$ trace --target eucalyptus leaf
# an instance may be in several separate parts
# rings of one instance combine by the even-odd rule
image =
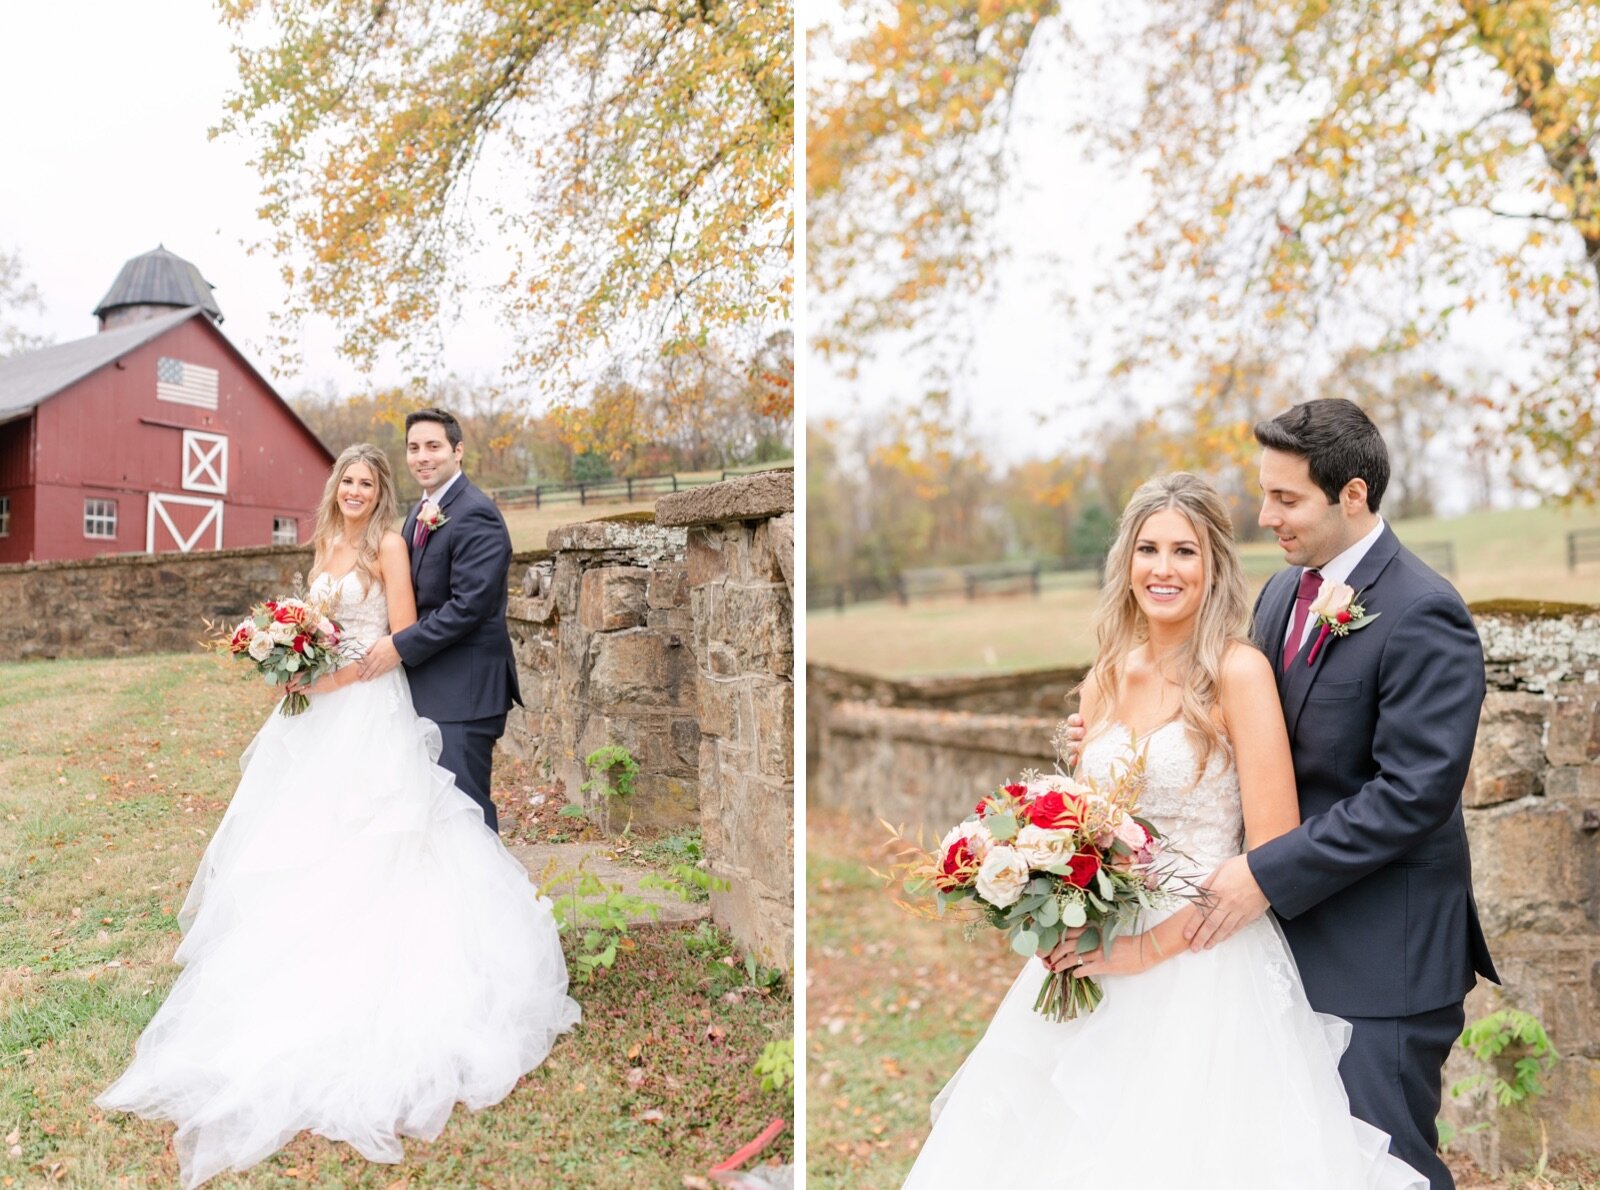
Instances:
[[[1061,920],[1064,925],[1070,928],[1084,927],[1087,921],[1087,914],[1084,906],[1081,902],[1074,900],[1068,900],[1061,909]]]
[[[1086,953],[1100,947],[1101,939],[1099,928],[1091,926],[1085,930],[1083,934],[1079,936],[1075,949],[1077,953]]]
[[[1048,951],[1054,948],[1060,940],[1062,931],[1060,926],[1052,926],[1038,931],[1039,945],[1039,950]]]
[[[1032,957],[1039,948],[1039,935],[1031,930],[1021,930],[1012,938],[1012,947],[1015,952],[1025,957]]]
[[[1014,814],[1008,813],[987,815],[985,822],[993,838],[998,841],[1005,842],[1014,839],[1018,832],[1017,821]]]
[[[1113,899],[1115,894],[1112,882],[1105,868],[1102,866],[1096,870],[1096,882],[1101,895],[1108,900]]]
[[[1054,897],[1047,897],[1044,903],[1040,906],[1035,915],[1035,919],[1038,925],[1045,927],[1056,926],[1060,920],[1060,906]]]

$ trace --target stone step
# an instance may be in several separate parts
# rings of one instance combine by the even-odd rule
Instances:
[[[654,869],[616,859],[611,849],[604,844],[592,843],[526,844],[510,846],[509,850],[527,869],[542,893],[554,899],[569,891],[572,883],[571,873],[583,869],[608,886],[619,885],[627,893],[658,907],[659,917],[642,914],[629,919],[630,927],[657,924],[678,926],[710,919],[710,907],[707,901],[684,901],[664,890],[640,887],[640,881]],[[544,883],[547,870],[555,875],[549,884]]]

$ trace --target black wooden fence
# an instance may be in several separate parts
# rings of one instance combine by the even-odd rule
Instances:
[[[1600,528],[1572,530],[1567,533],[1567,563],[1569,572],[1576,570],[1579,565],[1588,562],[1600,561]]]
[[[758,472],[767,468],[722,470],[718,477],[696,477],[673,475],[647,476],[574,483],[543,483],[535,485],[494,489],[489,494],[502,507],[531,506],[538,508],[548,504],[573,503],[580,504],[629,502],[654,499],[662,495]]]

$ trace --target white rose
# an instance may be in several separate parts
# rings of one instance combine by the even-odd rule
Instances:
[[[258,662],[265,661],[274,648],[275,642],[269,631],[257,631],[251,639],[247,650],[250,656]]]
[[[977,893],[997,908],[1006,908],[1019,900],[1030,876],[1028,865],[1013,847],[1002,845],[995,845],[981,864],[976,881]]]
[[[961,837],[965,837],[974,856],[981,862],[995,845],[995,839],[988,826],[981,819],[975,819],[959,825],[956,830]]]
[[[289,645],[298,633],[298,628],[290,623],[273,622],[266,631],[275,644]]]
[[[1054,791],[1081,797],[1090,794],[1090,787],[1069,777],[1058,775],[1051,775],[1028,782],[1026,786],[1030,799],[1035,798],[1047,792]]]
[[[1355,598],[1355,590],[1346,584],[1334,582],[1324,584],[1310,606],[1309,611],[1310,616],[1333,616],[1349,607]]]
[[[1030,824],[1019,831],[1015,843],[1015,849],[1032,869],[1041,870],[1065,863],[1074,853],[1073,832],[1049,830]]]

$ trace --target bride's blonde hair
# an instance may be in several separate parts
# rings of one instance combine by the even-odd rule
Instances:
[[[352,464],[363,463],[372,471],[377,483],[377,496],[372,513],[358,539],[350,543],[355,549],[356,558],[354,567],[361,575],[363,592],[369,591],[372,582],[382,582],[377,556],[382,539],[397,517],[398,507],[394,481],[387,457],[381,449],[369,443],[358,443],[347,448],[338,456],[324,490],[315,517],[313,573],[322,573],[334,547],[341,539],[344,527],[344,518],[338,504],[338,491],[341,480]]]
[[[1120,519],[1118,533],[1107,558],[1100,602],[1095,617],[1097,656],[1088,678],[1094,681],[1101,700],[1101,724],[1114,719],[1130,652],[1148,639],[1149,625],[1134,595],[1131,582],[1131,565],[1139,532],[1151,515],[1166,510],[1177,510],[1189,520],[1199,539],[1205,583],[1192,635],[1177,656],[1182,718],[1190,734],[1200,745],[1197,773],[1203,773],[1213,754],[1228,744],[1211,716],[1219,697],[1221,666],[1228,647],[1235,642],[1248,644],[1249,600],[1229,513],[1216,491],[1202,479],[1188,472],[1175,472],[1150,479],[1133,494]]]

